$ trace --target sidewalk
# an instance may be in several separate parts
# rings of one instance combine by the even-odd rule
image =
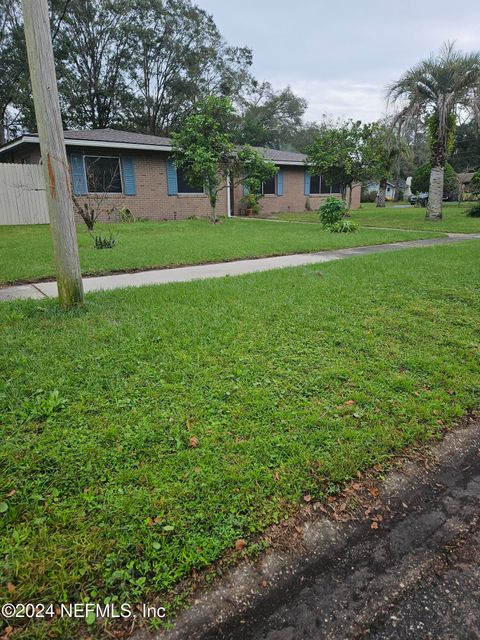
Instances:
[[[480,239],[480,234],[452,234],[446,237],[359,247],[313,253],[287,255],[283,256],[234,261],[223,263],[199,265],[168,269],[150,270],[140,272],[83,278],[84,289],[86,293],[96,291],[158,284],[166,284],[176,282],[186,282],[201,279],[228,277],[283,268],[328,262],[355,256],[429,246],[447,244],[473,239]],[[0,288],[0,301],[9,301],[19,299],[43,299],[57,296],[57,285],[54,281]]]

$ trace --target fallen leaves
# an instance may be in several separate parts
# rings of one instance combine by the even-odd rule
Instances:
[[[238,551],[242,551],[246,545],[246,541],[243,539],[238,539],[235,543],[235,550]]]
[[[147,522],[147,526],[151,527],[153,526],[161,523],[162,519],[160,516],[158,516],[154,518],[148,518]]]

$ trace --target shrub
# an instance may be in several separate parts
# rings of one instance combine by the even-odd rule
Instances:
[[[465,191],[467,192],[464,192],[462,197],[462,201],[467,202],[472,202],[479,201],[480,199],[480,195],[474,194],[474,193],[470,191]]]
[[[119,219],[121,223],[131,223],[136,222],[136,218],[129,208],[124,207],[119,210]]]
[[[358,230],[358,224],[349,219],[343,219],[329,226],[330,231],[334,233],[349,233],[354,232]]]
[[[348,212],[344,201],[332,196],[327,198],[319,209],[320,219],[324,227],[328,227],[342,220],[343,216]]]
[[[109,236],[94,236],[94,247],[97,249],[110,249],[114,247],[117,243],[116,239],[110,231]]]
[[[473,194],[477,196],[480,195],[480,170],[479,170],[474,173],[474,174],[472,178],[471,185],[471,190]]]
[[[376,200],[378,193],[376,190],[370,191],[366,190],[368,189],[363,189],[362,192],[361,199],[362,203],[372,203],[376,202]]]
[[[475,204],[467,210],[466,215],[470,217],[480,217],[480,203],[476,203],[478,204]]]

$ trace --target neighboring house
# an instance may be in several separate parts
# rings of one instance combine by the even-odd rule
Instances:
[[[466,172],[462,173],[457,173],[457,179],[461,189],[462,193],[469,193],[471,189],[471,183],[475,172]]]
[[[182,219],[194,216],[210,216],[210,209],[208,199],[202,188],[189,185],[183,174],[177,170],[171,158],[172,147],[170,139],[154,136],[109,129],[66,131],[64,137],[71,170],[73,191],[80,202],[90,193],[108,191],[108,207],[128,207],[135,216],[153,220]],[[277,165],[279,170],[275,178],[263,184],[262,212],[298,211],[317,209],[323,199],[331,193],[339,195],[340,188],[337,184],[331,188],[325,185],[319,176],[311,176],[307,173],[304,154],[268,149],[259,149],[263,156]],[[0,162],[15,163],[40,163],[39,140],[37,134],[26,134],[0,147]],[[238,215],[241,211],[241,200],[244,194],[243,185],[227,188],[219,194],[218,214]],[[360,187],[355,187],[352,193],[352,207],[357,208],[360,204]]]
[[[390,181],[387,181],[386,194],[386,200],[395,200],[396,188],[394,183]],[[371,181],[366,183],[365,190],[369,193],[376,193],[378,194],[380,187],[379,181]]]

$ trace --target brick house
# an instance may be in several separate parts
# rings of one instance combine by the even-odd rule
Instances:
[[[209,202],[201,187],[191,187],[171,160],[171,139],[161,137],[108,129],[96,130],[66,131],[64,137],[71,170],[73,191],[80,203],[94,192],[108,191],[108,207],[127,207],[136,216],[152,220],[183,219],[193,216],[205,217],[210,215]],[[275,178],[263,185],[262,212],[267,213],[293,211],[315,210],[328,194],[340,195],[340,185],[326,186],[319,176],[311,176],[307,173],[304,154],[270,149],[257,149],[266,159],[272,161],[280,168]],[[17,163],[40,163],[39,139],[35,134],[27,134],[0,147],[0,162]],[[220,194],[217,209],[218,215],[239,215],[242,211],[243,185],[226,187]],[[360,205],[360,187],[355,187],[352,194],[352,204],[355,209]]]

